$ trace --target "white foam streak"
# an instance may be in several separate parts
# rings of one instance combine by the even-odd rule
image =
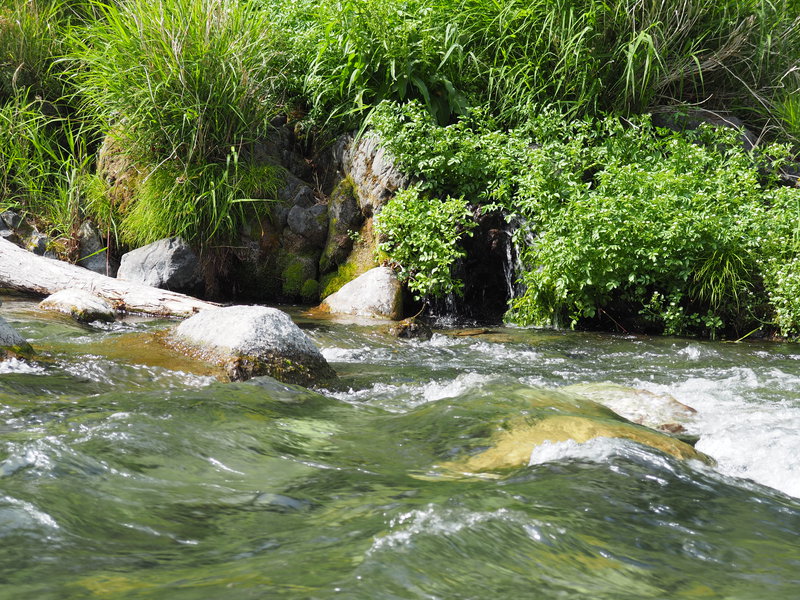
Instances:
[[[717,460],[717,470],[724,475],[748,479],[760,484],[772,487],[792,496],[800,498],[800,403],[797,399],[800,382],[800,376],[785,373],[775,368],[759,373],[749,368],[737,367],[718,371],[709,370],[701,377],[692,377],[673,386],[655,385],[641,382],[642,386],[656,392],[668,393],[699,411],[688,425],[690,432],[700,436],[696,448]],[[775,390],[792,391],[790,398],[781,393],[776,400],[765,399],[765,395],[774,395]]]
[[[40,366],[36,365],[32,365],[24,361],[14,358],[13,358],[0,362],[0,374],[42,374],[46,371]]]

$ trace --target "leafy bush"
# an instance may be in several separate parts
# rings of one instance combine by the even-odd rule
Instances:
[[[678,135],[662,132],[659,138],[646,121],[628,128],[605,122],[605,136],[594,149],[598,169],[591,186],[576,186],[563,205],[532,216],[539,234],[534,246],[525,251],[525,260],[531,268],[521,276],[529,292],[514,303],[514,313],[520,321],[542,324],[567,318],[573,325],[621,303],[625,311],[638,310],[666,333],[684,333],[698,328],[713,331],[724,325],[737,327],[755,321],[753,291],[759,280],[755,244],[748,216],[749,208],[762,202],[755,161],[737,147],[736,133],[705,130]],[[629,157],[613,150],[620,145],[635,150]]]
[[[460,293],[464,283],[452,277],[451,267],[455,260],[465,255],[458,242],[465,235],[471,235],[470,230],[474,224],[469,220],[471,213],[464,198],[448,198],[444,201],[421,194],[418,188],[412,187],[398,192],[378,213],[376,220],[376,231],[383,238],[378,247],[399,267],[399,278],[407,283],[408,288],[420,297],[427,296],[441,297],[451,293]]]
[[[791,294],[797,280],[792,263],[798,255],[785,239],[797,239],[798,191],[775,187],[763,173],[775,171],[771,163],[787,153],[785,148],[769,147],[755,153],[744,152],[737,131],[707,127],[680,133],[654,128],[647,117],[633,119],[567,120],[557,112],[545,111],[515,130],[500,132],[477,112],[448,127],[436,127],[421,106],[381,105],[372,122],[405,173],[422,180],[417,188],[431,194],[461,196],[524,222],[517,235],[518,250],[526,268],[519,276],[527,291],[514,301],[508,316],[520,323],[542,325],[565,323],[576,325],[610,319],[626,322],[632,327],[669,333],[740,331],[774,317],[785,332],[800,324],[800,307]],[[784,232],[770,223],[777,218]],[[524,240],[535,233],[533,244]]]

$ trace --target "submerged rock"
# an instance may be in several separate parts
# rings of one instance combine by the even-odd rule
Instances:
[[[341,287],[338,291],[324,299],[319,308],[322,312],[370,317],[385,318],[396,320],[402,317],[403,308],[402,297],[402,287],[394,272],[389,267],[378,267],[372,269]]]
[[[35,353],[29,344],[16,330],[0,316],[0,360],[4,360],[10,358],[27,358]]]
[[[399,322],[389,328],[389,333],[394,336],[399,338],[418,339],[427,340],[431,339],[433,332],[431,328],[425,323],[414,317],[410,317]]]
[[[477,397],[459,405],[459,410],[467,411],[460,416],[465,438],[470,440],[466,457],[439,465],[448,471],[462,473],[474,473],[529,466],[534,452],[553,454],[552,445],[563,444],[566,450],[594,440],[626,440],[658,450],[679,459],[693,459],[713,465],[713,460],[687,443],[670,435],[629,421],[608,408],[581,395],[562,391],[532,388],[513,392],[504,392],[505,398],[497,399],[495,390],[487,389],[484,397]],[[513,411],[507,416],[495,419],[491,415],[498,415],[497,410]],[[472,413],[480,414],[483,410],[484,416],[474,417]],[[560,454],[557,447],[554,454]]]
[[[85,290],[72,288],[62,290],[51,295],[42,301],[38,306],[43,309],[54,311],[69,315],[80,322],[102,321],[111,322],[115,320],[116,313],[113,307],[105,300]]]
[[[680,402],[668,394],[658,394],[646,390],[628,387],[607,382],[570,385],[562,391],[574,393],[603,405],[625,418],[638,424],[672,433],[681,433],[685,430],[682,425],[697,412],[694,409]]]
[[[693,459],[708,463],[710,459],[689,445],[675,438],[660,432],[625,422],[574,415],[554,415],[532,424],[521,422],[512,425],[494,437],[492,447],[466,460],[458,466],[459,470],[470,472],[478,472],[524,466],[529,464],[533,450],[548,442],[553,443],[572,441],[581,444],[597,438],[621,438],[654,448],[679,459]],[[451,463],[451,468],[457,465]]]
[[[234,306],[205,310],[178,325],[171,340],[172,344],[191,356],[222,366],[232,380],[242,380],[261,375],[269,375],[281,381],[307,386],[336,378],[335,373],[311,340],[291,319],[287,314],[277,309],[258,306]]]
[[[196,292],[202,284],[202,279],[199,261],[196,255],[186,242],[180,238],[174,237],[160,240],[134,250],[123,255],[117,276],[120,279],[136,282],[154,287],[191,294]]]

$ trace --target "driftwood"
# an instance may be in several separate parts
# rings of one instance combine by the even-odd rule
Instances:
[[[64,289],[75,288],[85,290],[110,302],[117,311],[169,317],[188,317],[204,309],[218,307],[213,303],[207,302],[182,294],[105,276],[68,263],[36,255],[0,238],[0,288],[14,290],[46,296]]]

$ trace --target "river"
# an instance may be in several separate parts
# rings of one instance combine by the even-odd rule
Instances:
[[[220,384],[207,371],[160,348],[152,333],[168,323],[134,318],[108,326],[86,326],[38,312],[30,299],[5,298],[0,313],[40,351],[36,361],[0,363],[0,599],[23,599],[415,599],[798,599],[800,588],[800,345],[754,342],[732,343],[506,328],[461,337],[442,329],[429,341],[397,340],[375,325],[313,320],[292,312],[342,378],[336,389],[309,391],[261,378],[246,383]],[[606,383],[672,396],[697,411],[685,423],[686,433],[716,464],[680,460],[625,439],[600,438],[584,443],[548,443],[534,451],[528,464],[498,472],[468,475],[441,467],[481,448],[487,426],[521,410],[523,397],[564,399],[573,385]],[[634,418],[638,406],[619,406],[625,417]]]

